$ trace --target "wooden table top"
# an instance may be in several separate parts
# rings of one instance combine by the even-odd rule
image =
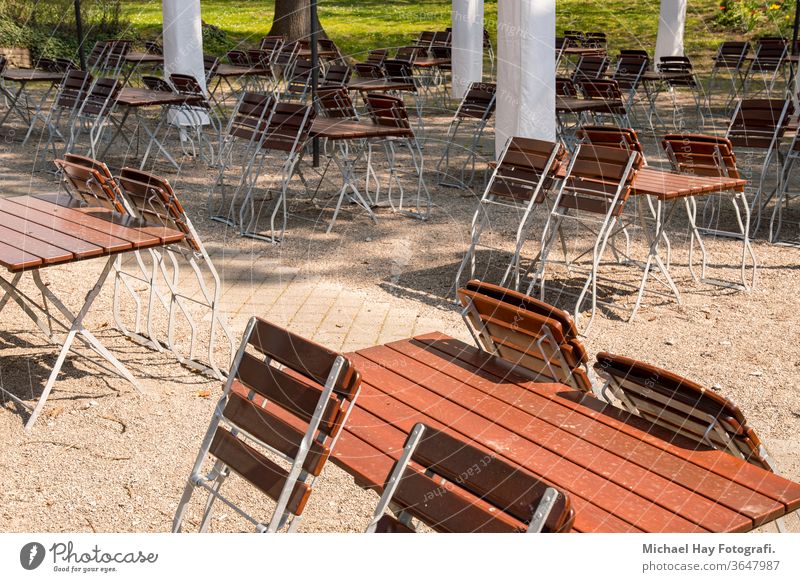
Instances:
[[[317,117],[312,124],[311,133],[313,137],[327,138],[333,140],[341,140],[385,137],[408,134],[408,130],[389,126],[380,126],[368,119],[352,120],[348,119]]]
[[[424,68],[429,68],[449,65],[452,63],[452,59],[448,58],[420,58],[413,61],[413,67]]]
[[[350,80],[348,84],[348,89],[365,92],[370,91],[382,92],[387,91],[408,91],[416,89],[412,83],[402,83],[384,79],[362,78],[357,77]]]
[[[800,485],[723,452],[706,448],[654,426],[640,418],[562,385],[534,383],[509,374],[485,353],[443,334],[434,333],[349,353],[364,379],[360,396],[335,449],[333,461],[353,476],[360,486],[381,490],[413,424],[423,422],[448,432],[529,471],[569,493],[576,513],[574,532],[659,532],[748,531],[800,507]]]
[[[163,63],[164,59],[164,56],[151,53],[141,52],[130,52],[123,57],[126,62],[139,64],[142,63]]]
[[[15,272],[152,247],[179,242],[184,238],[183,233],[161,226],[146,223],[115,214],[103,208],[83,207],[66,195],[53,194],[49,195],[0,198],[0,266]]]
[[[593,99],[579,98],[556,96],[556,111],[563,113],[572,113],[604,109],[611,107],[623,106],[621,102],[615,100]]]
[[[684,197],[723,192],[742,188],[748,183],[744,179],[710,176],[700,176],[670,171],[647,166],[639,170],[634,180],[633,195],[650,195],[662,200],[669,200]]]
[[[59,82],[64,76],[64,72],[54,72],[37,69],[6,69],[2,74],[2,78],[8,81],[17,82]]]
[[[124,87],[120,92],[117,98],[117,103],[125,106],[134,108],[161,105],[174,105],[198,103],[202,101],[201,97],[189,96],[163,91],[156,91],[145,88]]]
[[[601,55],[606,54],[607,50],[605,48],[589,47],[579,47],[572,46],[562,49],[565,54],[589,55],[594,54]]]
[[[230,77],[253,76],[262,76],[270,74],[270,70],[262,67],[252,67],[233,65],[224,63],[220,63],[214,72],[214,76],[219,77]]]

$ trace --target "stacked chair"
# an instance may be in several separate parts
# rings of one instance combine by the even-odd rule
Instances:
[[[64,151],[72,151],[80,141],[81,136],[88,128],[89,138],[89,150],[94,158],[97,154],[97,147],[103,132],[107,126],[115,121],[112,115],[115,109],[117,97],[122,88],[122,82],[117,79],[105,77],[95,80],[90,89],[84,94],[82,102],[73,116],[70,128],[70,138]],[[122,133],[118,134],[126,139]]]
[[[198,147],[200,155],[208,165],[214,165],[221,146],[222,136],[222,123],[216,109],[212,104],[200,84],[192,75],[173,73],[170,77],[170,81],[176,92],[185,96],[195,98],[191,105],[186,104],[173,107],[174,111],[180,112],[184,119],[189,122],[188,127],[194,130],[194,139],[185,140],[191,144],[192,149],[191,154],[195,157]],[[210,140],[205,129],[206,120],[210,124],[214,135],[214,141]],[[182,139],[181,141],[182,147],[186,148]],[[196,139],[197,148],[193,145]]]
[[[783,166],[781,144],[789,125],[790,120],[794,113],[794,106],[791,99],[786,99],[743,99],[737,105],[725,136],[730,140],[740,158],[748,156],[762,156],[762,162],[758,179],[750,181],[757,184],[755,191],[751,193],[750,208],[751,217],[750,234],[755,235],[759,229],[763,210],[773,195],[763,193],[772,162],[776,162],[776,169],[773,174],[777,179],[777,191],[782,189]]]
[[[436,169],[441,185],[465,188],[472,183],[475,175],[477,158],[483,133],[489,121],[494,113],[496,100],[496,85],[492,83],[480,83],[476,82],[471,84],[454,115],[449,125],[445,149],[437,165]],[[450,170],[450,152],[454,145],[462,125],[467,125],[471,134],[467,145],[457,147],[462,153],[466,153],[466,157],[460,168],[460,179],[454,182]]]
[[[748,63],[747,58],[750,51],[750,44],[746,41],[726,41],[721,44],[714,59],[709,82],[709,94],[713,95],[715,86],[720,75],[727,76],[729,83],[726,101],[726,108],[737,99],[744,85]]]
[[[531,474],[477,448],[445,432],[419,423],[411,430],[400,458],[395,465],[367,529],[367,533],[416,533],[415,519],[436,532],[455,533],[558,533],[571,531],[574,516],[569,496]],[[469,471],[468,467],[480,467],[478,471]],[[391,506],[395,515],[388,512]]]
[[[572,319],[566,312],[524,294],[495,285],[473,280],[457,291],[463,308],[462,315],[477,345],[519,375],[537,382],[559,382],[585,393],[592,393],[592,382],[588,374],[588,358],[587,351],[578,337],[577,329]]]
[[[716,228],[702,229],[697,226],[697,202],[695,196],[684,197],[691,231],[688,264],[691,274],[696,281],[727,285],[723,280],[705,278],[707,262],[705,246],[701,234],[701,230],[717,236],[728,235],[743,239],[741,270],[741,283],[736,285],[748,290],[755,284],[757,261],[750,239],[750,211],[743,187],[734,191],[711,195],[705,207],[712,215],[704,218],[704,223]],[[662,145],[673,168],[677,172],[704,176],[740,178],[733,146],[729,139],[712,135],[690,134],[668,134],[663,138]],[[738,230],[734,232],[719,230],[718,209],[722,198],[729,198],[735,213]],[[701,272],[699,277],[694,273],[693,260],[695,240],[699,246],[701,254]],[[751,268],[751,276],[747,277],[748,260]]]
[[[184,240],[148,252],[150,258],[149,265],[140,251],[135,253],[135,264],[132,271],[119,260],[115,263],[115,277],[113,313],[117,327],[129,338],[159,350],[168,349],[186,366],[222,380],[227,373],[227,365],[218,365],[217,350],[227,351],[229,358],[233,358],[234,340],[220,308],[222,288],[220,278],[201,240],[173,189],[166,179],[138,170],[125,168],[115,178],[105,164],[96,160],[68,153],[63,159],[55,162],[63,177],[67,192],[90,206],[100,206],[121,214],[164,226],[184,233]],[[190,307],[191,304],[209,313],[210,324],[205,358],[198,357],[199,327]],[[181,288],[180,267],[181,263],[188,264],[197,281],[199,295]],[[125,291],[135,306],[132,327],[126,324],[120,308]],[[155,312],[160,305],[167,315],[166,338],[161,338],[156,329]],[[182,318],[190,332],[177,337],[178,317]],[[144,284],[144,291],[135,290],[132,280],[136,286]],[[166,296],[162,291],[162,282],[167,290]],[[142,322],[146,310],[146,324]],[[217,340],[222,333],[222,344]],[[147,310],[141,309],[144,302]]]
[[[706,101],[702,86],[695,75],[691,61],[686,56],[665,56],[660,58],[657,67],[659,72],[669,75],[664,81],[671,96],[673,108],[673,125],[681,128],[684,124],[678,117],[680,109],[676,101],[675,90],[682,88],[688,89],[692,94],[695,102],[696,116],[699,125],[704,126],[705,122],[704,110],[706,106]]]
[[[487,247],[481,240],[484,229],[501,219],[500,212],[511,215],[510,219],[516,223],[513,253],[501,281],[503,285],[513,277],[514,288],[519,289],[520,273],[520,255],[529,231],[529,224],[536,207],[546,202],[567,152],[561,144],[527,138],[515,137],[510,140],[494,170],[478,205],[471,224],[470,245],[461,262],[456,276],[455,287],[458,288],[463,274],[468,271],[470,279],[475,276],[475,262],[477,247]]]
[[[576,262],[584,257],[589,257],[588,272],[575,306],[575,319],[578,320],[584,300],[591,289],[591,315],[586,330],[590,326],[596,313],[597,302],[597,285],[602,261],[608,244],[614,237],[623,228],[622,215],[631,192],[634,177],[643,163],[642,156],[637,152],[614,147],[598,146],[584,143],[578,145],[571,159],[543,233],[541,252],[534,265],[534,276],[528,289],[529,294],[538,284],[541,298],[545,297],[546,266],[553,261],[551,254],[557,239],[561,239],[565,264],[571,274],[581,271]],[[566,241],[578,239],[564,235],[563,229],[569,222],[588,231],[592,242],[588,249],[576,250],[572,257],[568,251]]]
[[[336,442],[356,401],[360,387],[360,375],[347,358],[255,316],[249,322],[224,389],[202,443],[174,518],[173,531],[181,531],[192,495],[198,487],[208,494],[199,529],[206,532],[210,524],[214,502],[218,499],[249,521],[261,532],[296,531],[316,480],[334,450]],[[271,517],[262,520],[252,516],[234,500],[223,495],[221,488],[232,472],[275,503],[270,505]],[[205,475],[203,470],[207,458],[213,458],[213,465]],[[250,496],[256,509],[263,505]]]
[[[789,52],[789,44],[784,38],[763,38],[758,40],[755,50],[755,54],[746,73],[743,88],[743,94],[745,98],[764,92],[768,98],[772,98],[777,78],[785,73],[785,59]],[[755,82],[757,87],[752,87]]]

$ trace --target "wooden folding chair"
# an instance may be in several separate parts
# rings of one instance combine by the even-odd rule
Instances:
[[[258,532],[276,532],[288,525],[288,532],[296,530],[316,480],[332,452],[356,400],[360,387],[360,375],[347,358],[259,318],[253,317],[249,322],[234,361],[232,369],[205,436],[174,518],[173,532],[181,531],[189,502],[195,489],[202,488],[209,494],[199,529],[206,532],[211,520],[214,501],[218,499],[256,526]],[[253,517],[232,500],[222,495],[219,490],[232,471],[275,502],[271,517],[263,522]],[[210,455],[215,461],[211,471],[203,475],[203,464]],[[272,460],[276,455],[283,463]],[[262,505],[255,499],[253,506]]]
[[[495,96],[497,84],[476,82],[470,85],[453,117],[448,128],[446,145],[443,153],[436,166],[436,171],[439,176],[439,184],[460,188],[467,188],[472,184],[475,174],[476,164],[481,139],[488,122],[494,113],[496,101]],[[460,167],[460,179],[453,180],[454,176],[450,175],[450,151],[454,145],[465,154],[465,158]],[[460,145],[456,144],[457,134],[465,123],[471,135],[466,145]],[[467,166],[471,167],[467,178]]]
[[[116,105],[117,97],[122,88],[122,84],[119,80],[111,78],[100,78],[95,80],[92,86],[85,95],[82,103],[74,116],[70,129],[70,138],[65,150],[69,152],[76,146],[87,127],[89,128],[89,150],[92,157],[96,157],[96,149],[105,128],[109,123],[113,123],[112,114]],[[122,133],[118,134],[127,140]]]
[[[181,146],[186,153],[196,157],[199,150],[200,157],[209,165],[213,166],[220,151],[222,142],[222,124],[216,108],[212,106],[210,99],[198,81],[190,74],[172,73],[170,77],[170,81],[176,92],[192,98],[192,103],[174,106],[172,110],[176,112],[188,123],[181,126],[185,129],[182,133]],[[210,125],[214,135],[213,142],[208,136],[204,126]],[[194,139],[186,129],[186,128],[194,129]]]
[[[590,54],[581,56],[575,69],[572,74],[571,80],[576,84],[585,81],[590,81],[600,79],[605,73],[609,66],[609,61],[607,55],[603,54]]]
[[[395,464],[366,533],[412,533],[416,531],[415,518],[435,531],[449,533],[561,533],[570,531],[574,518],[569,496],[522,469],[511,465],[494,454],[471,445],[445,432],[420,423],[415,425],[406,441],[401,457]],[[397,516],[387,513],[391,508]]]
[[[497,222],[494,218],[495,211],[511,211],[516,224],[513,254],[500,283],[504,286],[513,275],[514,288],[519,289],[520,273],[520,254],[528,236],[531,218],[536,207],[544,203],[556,179],[557,173],[566,155],[566,149],[559,143],[517,137],[513,137],[508,143],[499,161],[496,165],[478,205],[471,224],[470,245],[462,260],[456,275],[455,288],[459,287],[462,275],[469,265],[469,279],[475,277],[475,256],[478,246],[490,248],[480,242],[485,227]]]
[[[705,118],[704,111],[707,107],[706,100],[702,85],[697,78],[691,62],[687,56],[662,56],[657,64],[657,70],[665,75],[664,82],[671,97],[673,109],[673,124],[677,127],[685,125],[679,117],[679,108],[676,98],[675,89],[685,88],[691,91],[694,100],[698,125],[705,126]]]
[[[729,399],[692,381],[666,370],[627,357],[600,352],[594,367],[599,376],[607,380],[602,390],[608,401],[616,400],[619,406],[653,423],[700,445],[723,451],[769,471],[776,472],[775,464],[760,439],[748,424],[741,410]]]
[[[295,100],[302,103],[310,93],[312,74],[312,64],[310,60],[298,58],[294,62],[290,75],[285,76],[286,82],[282,95],[282,99],[287,100]]]
[[[744,84],[747,66],[746,58],[750,50],[750,44],[746,41],[725,41],[720,46],[714,59],[709,82],[709,96],[713,95],[715,85],[717,78],[721,73],[727,75],[730,83],[725,103],[726,109],[738,96],[741,88]]]
[[[763,38],[756,41],[755,55],[747,71],[744,81],[742,93],[744,98],[750,98],[765,91],[768,98],[772,97],[773,90],[778,76],[785,73],[785,59],[789,52],[789,42],[783,38]],[[763,90],[751,91],[751,86],[757,76],[763,83]]]
[[[278,102],[275,106],[264,128],[255,157],[249,185],[246,190],[239,212],[240,235],[278,244],[283,238],[288,220],[287,201],[289,184],[294,175],[309,136],[316,114],[312,105]],[[253,189],[271,151],[274,155],[267,167],[270,171],[270,178],[276,185],[269,229],[265,231],[257,228],[261,209],[264,201],[256,202]],[[276,228],[276,219],[280,213],[280,226]],[[305,187],[305,178],[299,174]]]
[[[622,127],[631,127],[631,117],[630,104],[617,81],[612,79],[597,79],[582,81],[577,83],[579,90],[586,99],[596,99],[604,102],[604,107],[592,109],[590,113],[592,119],[596,122],[601,121],[606,117],[610,117],[615,125]]]
[[[228,372],[217,365],[217,335],[220,330],[227,341],[222,346],[229,352],[228,366],[235,352],[234,339],[220,307],[222,288],[220,277],[199,236],[176,194],[167,180],[149,173],[130,168],[122,168],[117,181],[135,216],[144,220],[183,232],[186,236],[181,243],[164,246],[163,251],[170,260],[171,271],[160,253],[156,254],[157,263],[170,294],[166,342],[159,341],[168,347],[182,364],[222,380]],[[198,327],[186,304],[194,304],[209,312],[210,325],[208,333],[207,360],[203,361],[196,356],[198,340]],[[189,265],[196,279],[200,294],[189,293],[181,289],[180,265],[181,259]],[[188,338],[185,334],[182,339],[188,341],[188,349],[182,350],[180,345],[183,341],[176,340],[176,317],[180,311],[189,327]],[[158,282],[152,277],[147,283],[154,291]],[[147,318],[152,319],[153,298],[152,294]],[[113,309],[118,312],[117,293]],[[148,321],[148,329],[153,330],[152,322]]]
[[[260,145],[266,135],[265,131],[275,106],[275,98],[271,95],[244,92],[241,96],[227,125],[221,144],[218,165],[219,172],[216,180],[209,192],[207,205],[211,219],[232,226],[237,226],[233,203],[242,191],[253,187],[258,176],[253,176],[253,168],[260,149]],[[233,174],[237,182],[233,193],[228,201],[226,182],[226,174]],[[219,189],[219,204],[214,200]]]
[[[93,78],[89,73],[76,69],[68,69],[61,83],[57,94],[44,122],[47,132],[47,141],[41,150],[46,151],[52,147],[53,160],[58,157],[56,141],[60,139],[66,144],[69,140],[65,138],[66,130],[61,132],[62,117],[66,115],[66,126],[71,128],[75,116],[84,102],[93,83]],[[27,142],[34,128],[32,123],[23,141],[23,145]]]
[[[556,239],[561,239],[565,263],[571,273],[578,271],[577,261],[586,256],[592,256],[585,283],[578,295],[574,313],[575,320],[579,321],[581,309],[586,295],[591,288],[591,314],[586,330],[590,326],[596,313],[597,301],[597,283],[600,267],[608,242],[617,232],[635,175],[644,162],[639,152],[588,144],[578,144],[543,232],[541,253],[534,265],[534,276],[528,289],[528,294],[539,284],[541,299],[545,297],[546,265],[551,261],[550,256]],[[576,251],[575,257],[570,258],[562,228],[567,223],[573,223],[589,232],[592,243],[586,250]],[[577,244],[579,238],[569,238]]]
[[[63,159],[53,160],[60,173],[65,190],[73,197],[92,207],[102,207],[121,214],[129,213],[123,196],[106,165],[96,160],[79,155],[66,153]]]
[[[594,367],[599,376],[607,380],[601,392],[608,402],[614,401],[624,409],[649,421],[654,425],[668,430],[669,434],[660,434],[661,439],[676,434],[686,438],[700,446],[708,447],[728,453],[747,462],[777,474],[776,465],[761,440],[749,425],[741,410],[729,399],[692,381],[666,370],[627,357],[600,352]],[[786,531],[784,517],[775,520],[778,531],[782,533]]]
[[[616,83],[622,95],[622,99],[626,110],[631,118],[635,118],[635,108],[639,91],[643,88],[649,107],[647,114],[649,124],[652,130],[652,115],[657,113],[655,106],[655,96],[643,80],[643,76],[649,70],[650,61],[646,51],[640,50],[621,50],[616,63],[615,69],[611,77]]]
[[[388,201],[393,210],[398,210],[415,218],[426,220],[430,217],[431,203],[431,196],[424,179],[424,157],[409,118],[405,104],[401,98],[378,93],[369,93],[364,97],[371,120],[378,125],[394,129],[392,134],[381,140],[385,148],[389,167]],[[403,209],[404,199],[404,189],[398,177],[395,144],[403,145],[408,148],[417,177],[417,189],[415,203],[415,209],[411,211]],[[393,186],[397,186],[399,193],[399,203],[395,204],[392,196]],[[375,201],[376,205],[379,193],[376,193]]]
[[[752,236],[756,235],[760,226],[762,212],[775,193],[781,190],[783,173],[782,168],[784,161],[780,146],[794,111],[794,105],[791,99],[744,99],[739,102],[732,117],[726,135],[734,147],[740,159],[756,155],[764,156],[755,190],[751,192],[750,209],[751,219],[750,232]],[[772,161],[776,161],[776,189],[765,195],[763,191]],[[757,182],[753,176],[751,183]]]
[[[458,296],[464,308],[462,315],[477,345],[500,360],[517,374],[538,382],[560,382],[580,391],[592,393],[592,382],[588,374],[588,353],[578,337],[577,327],[567,313],[543,302],[518,292],[472,279],[465,287],[458,290]]]
[[[756,257],[750,241],[750,211],[743,187],[724,193],[715,193],[710,195],[704,209],[705,215],[710,208],[711,216],[704,216],[704,225],[714,225],[714,229],[699,227],[697,223],[697,204],[695,196],[684,197],[691,232],[688,265],[694,280],[724,286],[736,286],[748,290],[755,284],[757,265]],[[674,170],[681,173],[704,176],[741,178],[731,140],[723,137],[708,135],[685,133],[687,134],[669,134],[664,137],[662,144]],[[706,278],[707,255],[701,232],[717,236],[734,236],[743,240],[741,268],[741,284],[733,284],[717,279]],[[736,222],[739,228],[738,232],[723,231],[718,228],[720,208],[723,196],[731,201],[736,217]],[[701,251],[701,272],[698,278],[693,267],[693,255],[695,239]],[[746,272],[748,259],[750,260],[752,272],[749,281]]]
[[[350,67],[345,64],[330,64],[327,69],[320,85],[321,88],[346,87],[350,79],[352,73]]]

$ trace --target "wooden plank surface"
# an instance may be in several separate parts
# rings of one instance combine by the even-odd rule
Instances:
[[[182,95],[163,91],[156,91],[144,88],[124,87],[121,90],[117,98],[117,103],[127,107],[135,108],[164,105],[174,105],[198,103],[202,101],[202,97]]]
[[[404,83],[396,82],[385,79],[359,78],[357,77],[350,80],[348,84],[348,89],[365,92],[372,91],[378,92],[393,91],[411,91],[415,89],[414,85],[410,83]]]
[[[311,136],[337,140],[343,140],[385,137],[396,135],[406,135],[409,130],[378,125],[369,120],[355,120],[319,117],[314,120],[311,130]]]
[[[19,82],[59,82],[63,77],[65,73],[47,71],[36,69],[7,69],[2,74],[2,78],[8,81]]]
[[[421,421],[449,431],[525,468],[570,493],[576,505],[575,531],[747,531],[800,506],[800,486],[719,451],[703,448],[560,384],[536,384],[510,375],[477,349],[438,333],[370,348],[351,355],[365,380],[362,394],[334,454],[334,461],[353,474],[361,486],[381,489],[412,425]]]
[[[67,196],[53,196],[48,199],[28,196],[0,199],[0,265],[13,272],[50,265],[58,264],[131,250],[140,249],[181,241],[184,237],[182,233],[156,225],[143,224],[132,219],[114,215],[105,209],[69,207]]]

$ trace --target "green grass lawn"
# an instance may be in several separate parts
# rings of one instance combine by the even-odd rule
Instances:
[[[444,0],[319,0],[320,19],[328,35],[335,40],[347,55],[373,48],[405,44],[420,31],[426,29],[441,29],[449,25],[451,2]],[[622,48],[643,48],[653,53],[657,31],[659,0],[558,0],[557,29],[602,30],[609,34],[612,50]],[[268,0],[202,0],[201,5],[203,20],[224,30],[231,44],[254,45],[270,28],[274,3]],[[713,28],[712,20],[719,8],[719,0],[692,0],[689,4],[689,13],[685,37],[687,55],[704,60],[710,58],[720,41],[734,35]],[[156,36],[161,30],[161,0],[123,0],[123,19],[128,20],[140,37]],[[497,2],[486,0],[485,7],[487,28],[491,31],[496,20]]]

